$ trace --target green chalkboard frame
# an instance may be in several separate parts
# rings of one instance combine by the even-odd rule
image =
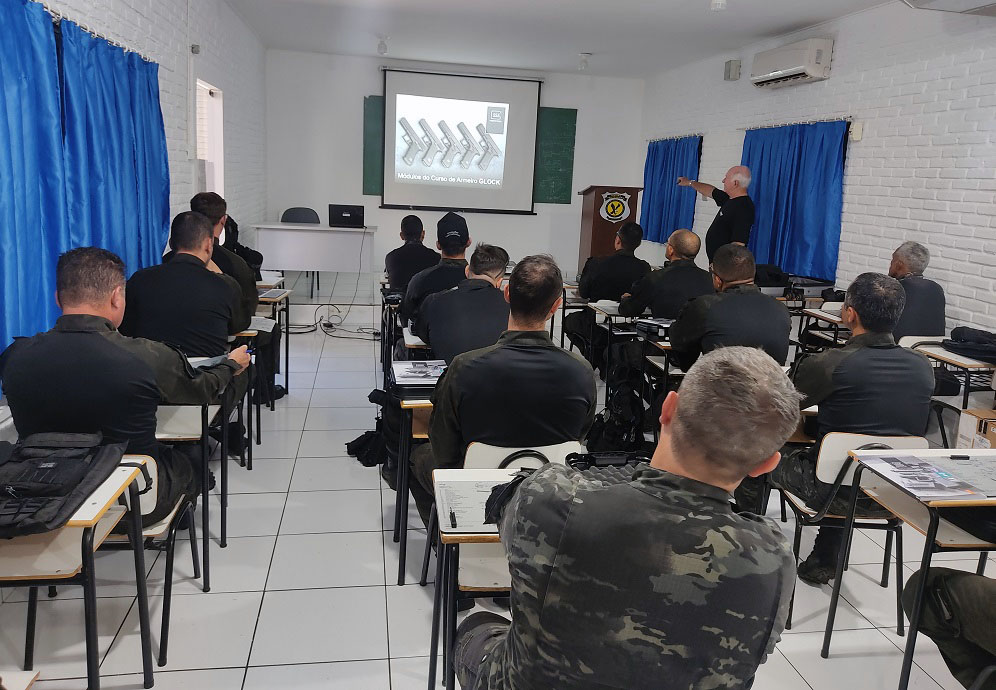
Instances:
[[[573,176],[577,115],[577,109],[540,107],[538,112],[536,157],[533,198],[534,204],[570,204],[572,200]],[[363,110],[363,147],[362,186],[364,195],[381,196],[383,192],[384,152],[383,128],[384,116],[384,98],[381,94],[364,97]]]

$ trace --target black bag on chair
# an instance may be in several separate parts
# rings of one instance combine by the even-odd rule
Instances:
[[[0,441],[0,540],[60,529],[88,498],[111,474],[121,461],[126,447],[124,443],[102,445],[102,434],[38,433],[20,440],[16,445]]]

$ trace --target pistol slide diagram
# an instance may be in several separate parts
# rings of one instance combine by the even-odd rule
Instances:
[[[458,136],[444,119],[437,122],[442,139],[424,118],[418,119],[419,132],[406,117],[401,117],[398,122],[403,131],[402,138],[408,147],[401,159],[409,166],[413,166],[419,157],[425,167],[432,167],[438,154],[443,154],[439,162],[444,168],[450,169],[458,158],[461,169],[469,169],[475,158],[479,159],[476,164],[481,171],[486,171],[494,159],[502,156],[502,151],[482,123],[475,126],[480,138],[479,141],[462,120],[456,125]]]

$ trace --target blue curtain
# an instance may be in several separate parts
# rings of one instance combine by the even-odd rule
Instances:
[[[57,56],[51,18],[40,4],[23,0],[0,0],[0,288],[3,307],[0,319],[0,348],[5,348],[15,336],[31,334],[50,327],[58,313],[54,298],[54,274],[56,258],[67,242]]]
[[[698,176],[702,137],[690,136],[677,139],[654,141],[649,144],[645,165],[643,201],[641,208],[641,223],[645,232],[645,239],[656,242],[665,242],[676,229],[691,228],[694,219],[695,191],[689,187],[677,187],[676,178],[683,176],[695,180]]]
[[[160,262],[169,227],[169,179],[164,125],[159,101],[158,66],[93,36],[71,22],[62,21],[63,93],[65,112],[65,151],[67,211],[71,246],[97,245],[118,254],[125,261],[129,273]]]
[[[756,208],[756,218],[749,245],[758,263],[776,264],[788,273],[833,281],[836,277],[842,212],[844,162],[848,122],[836,121],[753,130],[746,133],[741,162],[752,170],[753,179],[749,192]]]

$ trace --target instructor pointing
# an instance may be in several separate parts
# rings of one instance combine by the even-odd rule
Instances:
[[[747,192],[751,180],[751,171],[745,166],[735,166],[729,170],[723,180],[723,189],[721,190],[711,185],[683,177],[678,178],[678,186],[690,186],[705,197],[710,197],[720,206],[720,210],[709,229],[705,239],[707,257],[711,265],[715,253],[721,246],[732,243],[746,245],[755,219],[755,207]]]

